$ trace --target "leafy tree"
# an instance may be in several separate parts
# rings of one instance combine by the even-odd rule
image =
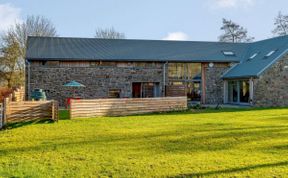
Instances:
[[[241,42],[250,42],[254,40],[254,38],[252,37],[248,37],[248,33],[247,30],[236,23],[230,20],[223,18],[223,25],[221,28],[224,32],[225,33],[220,36],[219,37],[219,41],[224,42],[230,42],[234,43]]]
[[[271,32],[276,36],[281,36],[288,35],[288,15],[283,15],[281,11],[280,11],[278,15],[275,19],[274,26],[275,24],[275,29]]]
[[[19,71],[21,70],[19,67],[19,57],[21,53],[19,44],[15,38],[15,37],[11,35],[6,38],[2,39],[3,42],[1,50],[2,56],[1,54],[0,61],[0,71],[1,79],[6,81],[8,88],[12,88],[12,85],[17,85],[23,82],[23,78],[21,78],[21,74],[19,77]]]
[[[125,39],[125,34],[117,31],[112,27],[112,28],[101,29],[101,28],[96,29],[95,36],[95,38],[112,39]]]

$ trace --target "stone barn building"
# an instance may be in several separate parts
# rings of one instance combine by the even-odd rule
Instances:
[[[39,88],[45,90],[48,99],[54,99],[59,101],[60,105],[64,106],[67,98],[129,98],[175,96],[187,96],[189,101],[204,104],[230,104],[264,106],[288,106],[288,37],[284,36],[251,43],[194,42],[190,41],[135,40],[115,39],[75,38],[49,37],[29,37],[27,43],[26,66],[26,88],[27,98],[30,99],[32,90]],[[76,81],[86,86],[75,89],[63,86],[70,81]]]

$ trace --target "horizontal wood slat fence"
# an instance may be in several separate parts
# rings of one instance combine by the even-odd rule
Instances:
[[[132,98],[110,99],[95,99],[75,100],[71,100],[70,111],[70,119],[77,118],[82,118],[102,116],[121,116],[146,113],[161,112],[181,110],[187,109],[187,97],[164,97],[160,98]]]
[[[3,118],[3,113],[4,113],[3,109],[3,105],[4,104],[0,103],[0,130],[3,126],[3,121],[4,123]]]
[[[170,85],[166,86],[166,96],[169,97],[176,97],[185,96],[187,95],[186,91],[186,87],[183,85]]]
[[[58,118],[58,102],[56,101],[32,101],[12,102],[6,100],[4,106],[4,123],[10,123],[27,121],[43,119],[51,119],[57,122]]]

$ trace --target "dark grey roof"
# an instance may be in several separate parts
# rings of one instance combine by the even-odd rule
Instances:
[[[210,42],[176,41],[150,40],[137,40],[115,39],[78,38],[48,37],[28,37],[26,59],[31,60],[90,60],[113,61],[135,61],[188,62],[236,62],[238,63],[224,74],[223,78],[228,79],[239,78],[258,77],[262,72],[287,53],[288,47],[288,36],[284,36],[252,43],[232,43]],[[224,56],[222,51],[232,51],[237,55],[233,56]],[[266,58],[264,56],[273,50],[277,50],[274,54]],[[254,59],[247,61],[248,58],[257,52],[258,54]]]
[[[284,37],[279,37],[265,40],[253,43],[250,44],[248,49],[247,50],[246,55],[247,56],[242,59],[240,63],[236,65],[232,68],[225,74],[224,73],[223,78],[229,79],[236,78],[241,78],[258,77],[268,68],[288,52],[288,36],[282,36]],[[276,50],[276,52],[269,57],[265,57],[269,52],[273,51]],[[250,60],[247,60],[255,53],[259,54],[254,58]]]
[[[87,38],[73,38],[51,37],[29,37],[27,47],[26,59],[33,60],[91,60],[114,61],[163,61],[200,62],[221,61],[225,62],[230,61],[239,61],[242,59],[248,44],[218,43],[220,42],[202,42],[180,41],[147,40],[105,39]],[[227,57],[223,55],[222,50],[232,51],[235,52],[236,56],[232,56]]]

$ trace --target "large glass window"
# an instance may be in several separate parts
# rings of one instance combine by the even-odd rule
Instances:
[[[250,85],[248,80],[240,80],[238,81],[229,81],[228,84],[228,102],[231,103],[249,103],[250,97]]]
[[[175,91],[175,84],[182,85],[176,90],[180,92],[180,88],[184,88],[186,93],[189,100],[194,101],[200,101],[201,97],[201,63],[169,63],[168,66],[168,71],[169,85],[171,86],[169,92],[173,87]],[[178,95],[178,92],[177,94],[174,95]]]
[[[169,71],[168,69],[169,73],[168,71],[169,75],[168,73],[169,78],[178,79],[184,79],[185,75],[183,74],[185,74],[184,69],[185,71],[184,64],[182,63],[169,63],[168,67]]]
[[[228,100],[230,103],[234,103],[238,102],[238,82],[236,81],[229,81],[228,84]]]
[[[249,81],[240,81],[240,102],[248,103],[249,101],[250,96],[249,87]]]
[[[180,79],[185,80],[183,79],[190,80],[194,80],[195,78],[200,76],[201,79],[201,63],[169,63],[168,66],[168,75],[169,79]]]

